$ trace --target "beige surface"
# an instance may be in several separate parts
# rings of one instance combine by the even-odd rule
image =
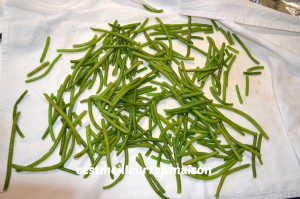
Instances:
[[[286,9],[283,2],[280,0],[261,0],[262,5],[266,6],[275,10],[277,10],[284,13],[290,14]]]

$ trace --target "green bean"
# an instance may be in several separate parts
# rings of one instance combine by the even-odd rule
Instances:
[[[155,37],[154,40],[168,40],[168,37]],[[170,36],[170,39],[175,40],[173,39],[177,39],[177,38]]]
[[[177,155],[177,157],[181,157],[188,156],[196,155],[197,156],[206,155],[209,153],[203,152],[193,151],[191,152],[183,152]]]
[[[137,27],[142,24],[139,22],[136,23],[133,23],[121,26],[122,29],[136,29],[136,27]]]
[[[140,62],[137,62],[133,65],[127,70],[126,71],[123,75],[125,76],[129,74],[130,73],[140,65],[144,63],[142,61],[138,61]]]
[[[105,137],[105,142],[106,148],[105,146],[106,154],[106,159],[108,168],[110,168],[110,171],[112,169],[110,155],[110,150],[108,137],[105,123],[104,119],[101,120],[101,122],[103,131],[104,139]],[[112,176],[113,176],[112,172],[111,175]]]
[[[236,59],[236,55],[233,55],[231,59],[230,60],[229,64],[228,64],[227,69],[228,75],[230,71],[233,64]]]
[[[25,80],[26,83],[29,83],[40,79],[46,76],[51,70],[56,63],[60,58],[62,55],[63,54],[59,54],[51,63],[45,72],[39,76],[38,76],[34,78]]]
[[[93,126],[99,130],[103,129],[97,124],[97,123],[94,117],[92,110],[92,101],[90,100],[88,100],[88,112],[91,122],[93,125]]]
[[[125,174],[124,175],[126,167],[127,166],[129,161],[128,156],[128,150],[129,149],[125,148],[125,158],[124,169],[124,173],[120,174],[120,176],[112,183],[108,185],[103,187],[103,189],[107,189],[112,187],[116,185],[118,183],[124,178]]]
[[[237,160],[233,160],[233,161],[229,163],[219,172],[215,174],[209,176],[197,174],[187,174],[187,176],[188,176],[195,179],[202,180],[211,180],[219,177],[228,171],[232,166],[236,164]]]
[[[255,155],[256,154],[252,153],[252,159],[251,157],[252,165],[251,163],[252,168],[253,176],[255,179],[257,175],[256,170],[256,168]],[[254,136],[253,141],[253,146],[256,147],[257,140],[257,136]]]
[[[186,144],[183,148],[182,150],[183,152],[194,142],[203,138],[207,137],[207,135],[201,135],[196,137],[195,137],[188,142]]]
[[[12,163],[14,147],[15,137],[16,132],[17,124],[20,114],[20,112],[17,112],[15,115],[15,117],[13,119],[12,131],[11,132],[10,140],[8,154],[7,167],[5,181],[3,189],[3,191],[7,191],[7,190],[9,186],[11,175]]]
[[[261,151],[261,147],[262,139],[263,134],[261,134],[263,133],[259,134],[257,144],[257,149],[259,153]],[[260,164],[263,165],[262,159],[259,157],[258,157]]]
[[[98,71],[100,79],[98,90],[97,89],[96,94],[100,93],[103,87],[104,83],[104,79],[103,74],[101,69],[96,70]]]
[[[48,61],[43,63],[32,71],[27,74],[27,77],[30,77],[35,74],[49,65],[50,64]]]
[[[90,48],[90,46],[83,46],[85,47],[70,49],[57,49],[56,51],[59,53],[72,53],[81,52],[86,50]]]
[[[221,27],[218,28],[218,29],[224,36],[230,45],[231,43],[232,45],[232,43],[228,35],[225,30]]]
[[[249,96],[249,76],[244,77],[246,78],[246,83],[245,96]]]
[[[248,67],[247,72],[250,72],[254,70],[260,70],[264,69],[264,66],[254,66],[249,68]]]
[[[157,9],[152,7],[148,5],[143,4],[143,7],[147,10],[154,13],[162,13],[163,11],[163,9]]]
[[[89,84],[88,89],[91,89],[93,86],[96,80],[98,71],[96,70],[94,73],[92,78],[91,81],[90,86]]]
[[[25,138],[25,136],[17,124],[16,130],[18,134],[21,138]]]
[[[45,58],[50,44],[50,41],[51,39],[49,35],[46,40],[46,42],[44,48],[44,49],[40,58],[40,63],[42,63],[43,62]]]
[[[140,73],[144,71],[148,70],[148,68],[146,67],[144,67],[139,69],[135,72]]]
[[[216,22],[214,21],[216,20],[211,20],[211,21],[213,25],[216,30],[219,30],[219,28]]]
[[[240,104],[243,104],[243,100],[241,95],[239,89],[238,85],[235,86],[236,90],[236,91]]]
[[[224,58],[225,44],[225,42],[223,42],[221,47],[219,51],[219,58],[217,64],[218,66],[219,64],[219,66],[223,64]],[[222,67],[219,71],[219,73],[220,75],[222,71]]]
[[[237,54],[239,54],[239,51],[231,46],[229,45],[225,46],[228,47],[226,48]]]
[[[184,106],[178,108],[170,109],[165,109],[166,114],[170,114],[174,113],[177,114],[178,112],[182,113],[180,112],[185,111],[191,109],[193,107],[208,103],[212,103],[212,100],[204,100],[199,102],[198,102]]]
[[[239,161],[242,161],[242,158],[237,151],[231,142],[230,138],[228,137],[226,133],[222,131],[222,128],[220,128],[222,134],[226,140],[233,152],[236,157]],[[222,126],[223,128],[223,125]]]
[[[228,103],[221,99],[217,94],[215,90],[211,87],[210,86],[210,90],[212,94],[215,98],[216,100],[222,104],[231,106],[234,104],[232,103]],[[225,96],[224,98],[226,98]],[[224,94],[224,91],[223,92]]]
[[[269,137],[261,127],[253,118],[242,111],[232,107],[224,105],[218,104],[213,104],[214,107],[217,107],[230,110],[238,114],[239,114],[244,117],[252,123],[259,131],[266,139],[269,139]]]
[[[182,163],[185,165],[187,165],[192,164],[201,160],[204,160],[210,157],[212,157],[218,154],[218,152],[216,151],[213,152],[205,155],[199,156],[197,157],[184,162]]]
[[[232,154],[223,159],[226,160],[227,160],[227,161],[233,158],[236,158],[236,154]],[[235,151],[239,154],[240,154],[241,158],[242,156],[242,152],[243,154],[244,150],[243,148],[240,148]]]
[[[204,55],[205,56],[207,56],[207,53],[195,46],[196,45],[191,44],[184,40],[185,39],[177,34],[174,34],[175,37],[183,43],[192,48],[198,52]]]
[[[198,92],[187,94],[181,95],[182,98],[189,98],[197,96],[200,96],[204,94],[201,90],[200,92]]]
[[[73,44],[72,47],[74,48],[78,48],[90,45],[90,44],[95,43],[93,42],[97,40],[97,35],[94,35],[92,39],[86,42],[79,44]]]
[[[86,131],[87,145],[89,150],[92,155],[94,155],[94,151],[92,147],[91,140],[90,136],[91,138],[91,130],[90,125],[87,125],[86,127]]]
[[[106,30],[105,29],[91,28],[91,30],[98,32],[103,32],[111,35],[116,36],[128,41],[133,44],[138,46],[139,44],[135,41],[134,40],[119,33]]]
[[[19,104],[24,98],[28,92],[28,90],[25,90],[17,100],[14,105],[13,110],[12,119],[13,121],[16,116],[17,112],[17,108]],[[18,124],[16,124],[17,126],[16,125],[16,130],[18,134],[21,138],[24,138],[25,137],[19,128]]]
[[[259,64],[260,62],[253,57],[253,56],[245,45],[235,33],[232,34],[232,35],[241,46],[249,57],[254,63]]]
[[[71,75],[68,75],[65,79],[63,83],[58,91],[57,95],[57,99],[56,100],[58,104],[60,104],[62,99],[62,97],[65,92],[67,85],[69,82]]]
[[[168,32],[168,31],[162,21],[157,17],[155,19],[158,21],[161,26],[161,27],[166,35],[168,39],[169,47],[170,51],[170,55],[169,55],[172,59],[172,53],[173,49],[172,45],[172,41]]]
[[[243,74],[248,75],[261,75],[261,74],[260,70],[259,72],[249,72],[245,71],[247,72],[243,72]]]
[[[189,24],[188,28],[188,32],[187,41],[188,39],[191,43],[192,42],[191,39],[191,25],[192,17],[190,16],[188,16],[188,26]],[[191,56],[190,55],[190,51],[191,47],[189,45],[187,48],[186,58],[187,57]]]
[[[218,69],[218,67],[212,67],[210,68],[200,68],[190,69],[186,69],[187,72],[201,72],[214,71]]]
[[[227,33],[230,45],[234,45],[235,43],[233,39],[230,31],[227,31]]]
[[[60,170],[70,173],[74,175],[80,175],[75,171],[64,167],[60,167],[59,170]]]
[[[156,24],[152,25],[145,27],[139,29],[135,31],[133,31],[133,33],[137,33],[145,31],[156,28],[161,27],[159,24]],[[175,28],[173,27],[185,27],[189,25],[187,24],[166,24],[164,25],[168,28],[171,27]],[[194,23],[190,24],[193,26],[201,27],[205,27],[212,28],[212,26],[208,24]]]
[[[213,115],[209,113],[204,111],[198,111],[193,108],[193,111],[199,118],[204,119],[202,120],[210,123],[217,123],[221,121],[218,119],[218,117],[215,119],[207,117],[206,118],[203,114],[211,115],[211,116]]]
[[[164,163],[169,164],[170,164],[170,161],[165,159],[159,158],[160,157],[161,157],[162,152],[161,154],[160,152],[159,157],[157,157],[153,155],[151,155],[151,158],[158,161],[158,160]],[[159,166],[158,165],[158,167],[159,167]]]
[[[159,57],[149,56],[133,51],[132,54],[137,56],[143,59],[148,60],[162,61],[166,61],[171,60],[171,57]]]
[[[55,137],[53,128],[52,123],[53,125],[52,114],[52,106],[49,102],[48,113],[48,126],[50,135],[53,142],[55,141]],[[54,95],[52,93],[50,97],[52,101],[54,99]]]
[[[175,174],[176,178],[177,188],[177,192],[178,194],[182,192],[182,191],[181,188],[182,190],[181,185],[181,178],[179,174],[177,173]]]

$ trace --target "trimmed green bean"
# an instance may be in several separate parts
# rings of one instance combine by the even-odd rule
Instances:
[[[240,92],[238,85],[235,85],[236,92],[239,100],[240,104],[243,104],[243,100],[241,95]]]
[[[260,62],[253,57],[253,56],[245,45],[235,33],[232,34],[232,35],[241,46],[249,57],[254,63],[259,64]]]
[[[44,48],[44,49],[40,58],[40,63],[42,63],[44,61],[49,47],[51,38],[50,37],[49,35],[46,40],[46,42]]]
[[[12,163],[14,147],[15,137],[16,132],[17,124],[20,114],[20,112],[17,112],[13,120],[12,130],[11,133],[9,147],[8,154],[7,167],[5,181],[3,189],[3,191],[7,191],[8,187],[9,187],[11,175]]]
[[[143,7],[148,11],[155,13],[162,13],[163,11],[163,9],[157,9],[152,7],[148,5],[143,4]]]
[[[35,74],[49,65],[50,64],[48,61],[43,63],[32,71],[27,74],[27,77],[30,77]]]

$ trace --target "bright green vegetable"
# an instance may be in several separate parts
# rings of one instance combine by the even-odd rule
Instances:
[[[259,64],[260,62],[253,57],[253,56],[245,45],[238,36],[234,33],[232,34],[233,36],[236,40],[241,46],[247,54],[249,57],[254,63]]]
[[[236,91],[240,104],[243,104],[243,100],[241,95],[240,92],[238,85],[235,86],[236,90]]]
[[[163,9],[157,9],[152,7],[148,5],[143,4],[143,7],[147,10],[154,13],[162,13],[163,11]]]
[[[3,189],[3,191],[7,191],[7,190],[9,186],[11,175],[12,163],[14,147],[15,137],[17,124],[20,114],[20,112],[17,112],[15,117],[14,118],[12,128],[10,140],[9,147],[8,155],[7,168],[6,174],[5,181]]]
[[[41,56],[40,59],[40,63],[42,63],[44,61],[49,47],[51,38],[50,37],[49,35],[46,40],[45,46]]]
[[[35,74],[49,65],[50,64],[47,60],[47,62],[45,62],[32,71],[27,74],[27,77],[30,77]]]

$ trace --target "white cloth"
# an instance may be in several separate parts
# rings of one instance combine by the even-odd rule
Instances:
[[[192,20],[210,24],[206,17],[217,18],[228,29],[238,33],[254,55],[261,60],[266,67],[261,76],[251,78],[250,97],[245,98],[245,104],[239,106],[233,86],[238,82],[243,89],[244,78],[240,75],[245,68],[254,65],[240,47],[235,45],[241,52],[233,69],[229,87],[228,99],[233,102],[241,109],[253,116],[263,127],[270,136],[270,141],[263,140],[262,151],[264,165],[257,168],[258,177],[254,180],[250,169],[233,174],[226,181],[222,189],[221,197],[230,198],[283,198],[300,196],[300,100],[300,79],[299,75],[300,51],[300,19],[279,13],[246,1],[231,0],[225,1],[206,1],[202,0],[190,1],[155,0],[145,2],[154,7],[166,9],[159,17],[166,23],[178,23],[187,21],[186,17],[178,14],[198,16]],[[29,94],[18,108],[23,112],[19,123],[26,136],[23,140],[16,136],[14,163],[25,165],[29,164],[48,151],[51,144],[50,138],[42,142],[40,138],[47,125],[47,104],[42,94],[55,92],[66,76],[70,72],[68,60],[73,56],[65,54],[48,76],[36,83],[24,84],[26,74],[37,65],[46,38],[49,34],[52,40],[47,57],[51,60],[57,55],[54,49],[71,47],[71,44],[89,40],[94,34],[88,27],[97,27],[108,28],[107,23],[112,23],[116,18],[122,24],[142,21],[146,17],[150,17],[152,23],[157,15],[146,11],[138,4],[124,0],[111,1],[107,0],[66,1],[8,0],[4,6],[5,11],[3,33],[3,58],[0,96],[0,187],[3,186],[6,168],[7,151],[12,122],[11,117],[13,104],[18,97],[25,89],[29,89]],[[157,197],[143,175],[126,175],[122,182],[109,190],[102,190],[102,186],[109,184],[110,180],[108,175],[100,176],[96,175],[86,179],[58,171],[44,173],[13,172],[9,192],[0,194],[0,198],[142,198],[148,199]],[[183,194],[176,194],[176,185],[174,176],[159,175],[158,178],[167,191],[166,195],[172,198],[214,198],[219,179],[206,182],[196,180],[183,176],[182,180]],[[86,162],[87,158],[68,162],[68,167],[87,166]],[[135,156],[139,150],[130,150],[130,166],[136,166]],[[213,35],[217,44],[225,40],[219,32]],[[58,161],[59,157],[55,157],[41,165],[49,165]],[[122,156],[118,157],[112,156],[114,162],[123,162]],[[249,154],[244,156],[245,162],[249,162]],[[245,122],[237,116],[236,121]],[[206,49],[207,43],[199,48]],[[148,165],[154,162],[146,159]],[[105,166],[105,159],[100,163]]]

